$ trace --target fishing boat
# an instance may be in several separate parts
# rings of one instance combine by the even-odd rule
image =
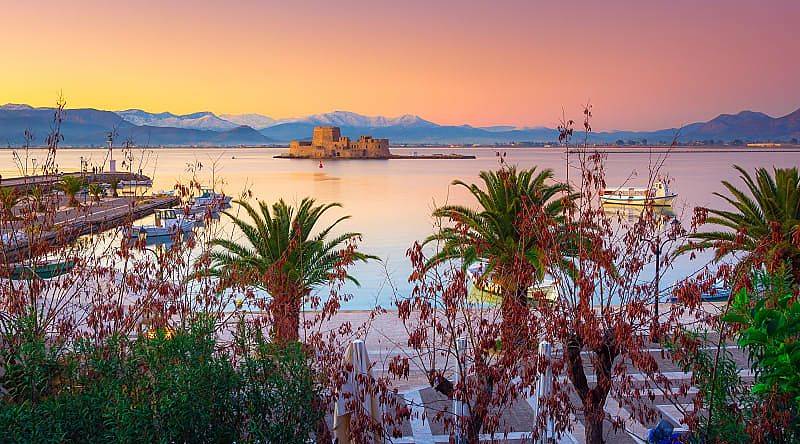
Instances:
[[[74,268],[75,262],[71,260],[52,259],[41,261],[32,261],[32,263],[23,263],[11,264],[11,272],[10,279],[15,280],[23,280],[35,278],[48,279],[62,275],[68,272]]]
[[[225,204],[229,204],[233,197],[228,196],[223,193],[217,193],[212,189],[202,189],[200,196],[195,198],[195,202],[198,202],[208,204],[217,202],[221,202]]]
[[[671,206],[678,194],[669,189],[669,184],[665,181],[657,181],[650,187],[627,187],[607,188],[601,191],[599,198],[603,204],[629,205],[640,206],[650,205],[657,206]]]
[[[142,225],[130,227],[126,233],[133,239],[144,237],[150,239],[157,237],[168,238],[180,232],[185,233],[191,232],[195,224],[195,220],[191,218],[184,216],[183,212],[175,209],[157,209],[155,212],[155,225]]]

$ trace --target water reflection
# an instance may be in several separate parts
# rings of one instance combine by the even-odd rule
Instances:
[[[616,218],[616,220],[623,221],[629,223],[634,223],[640,219],[647,208],[642,206],[611,204],[605,204],[601,206],[605,215],[610,218]],[[648,208],[648,211],[652,211],[653,216],[658,216],[658,224],[662,226],[665,222],[676,218],[676,215],[671,207],[656,206]]]
[[[237,196],[244,190],[252,190],[253,197],[272,203],[282,198],[293,204],[308,196],[314,197],[320,202],[342,202],[343,208],[328,215],[331,219],[321,221],[331,223],[338,217],[348,215],[353,217],[338,227],[344,231],[355,231],[364,234],[360,248],[385,260],[352,266],[351,272],[361,283],[361,287],[349,286],[344,290],[354,296],[342,306],[348,309],[370,308],[376,303],[389,308],[395,292],[385,281],[392,279],[399,297],[409,296],[414,289],[407,279],[412,270],[405,253],[415,241],[423,239],[437,228],[431,214],[433,208],[445,204],[461,204],[473,208],[478,205],[468,191],[450,184],[454,178],[471,183],[479,181],[478,172],[498,168],[495,148],[444,150],[440,148],[392,148],[398,154],[452,152],[477,155],[477,159],[452,161],[415,159],[378,161],[374,160],[325,162],[322,169],[312,160],[275,159],[285,148],[177,149],[157,150],[159,163],[144,165],[145,172],[153,177],[153,190],[171,190],[176,183],[188,183],[194,176],[187,171],[186,165],[211,157],[221,159],[215,171],[206,168],[198,172],[196,179],[204,185],[218,183],[217,189]],[[678,180],[679,196],[672,208],[655,209],[666,219],[678,216],[686,226],[689,221],[684,216],[686,210],[699,206],[726,208],[727,204],[712,193],[721,189],[720,180],[742,183],[731,164],[746,165],[750,168],[800,164],[800,153],[774,151],[757,153],[732,151],[719,153],[685,151],[668,155],[662,170]],[[506,161],[521,168],[553,168],[558,180],[565,180],[564,151],[556,148],[516,148],[508,150]],[[652,162],[650,153],[609,153],[606,166],[606,182],[623,183],[630,178],[631,172],[644,170]],[[708,251],[691,259],[690,255],[680,256],[665,273],[662,283],[678,281],[701,268],[712,256]],[[105,149],[59,150],[58,163],[68,170],[78,170],[81,156],[102,160],[107,153]],[[641,213],[641,208],[614,205],[602,207],[610,217],[618,217],[621,224],[634,223]],[[4,178],[17,175],[11,150],[0,150],[0,173]],[[217,228],[238,241],[241,235],[224,216]],[[37,150],[31,155],[41,159],[47,155],[45,150]],[[148,248],[168,240],[149,239]],[[642,279],[652,279],[651,273]]]

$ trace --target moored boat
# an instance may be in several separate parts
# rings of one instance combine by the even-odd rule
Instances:
[[[155,225],[143,225],[133,226],[129,228],[130,238],[135,239],[141,237],[145,237],[149,239],[156,237],[170,237],[180,232],[185,233],[191,232],[195,224],[195,220],[191,218],[184,216],[183,212],[175,209],[159,209],[155,211]]]
[[[501,301],[501,294],[502,289],[499,284],[493,282],[490,276],[484,276],[486,273],[486,264],[482,262],[477,262],[467,268],[466,274],[469,281],[468,300],[484,305],[498,305]],[[544,299],[552,302],[558,299],[558,290],[557,285],[551,276],[545,274],[544,278],[527,289],[527,297],[532,300],[536,298],[538,292],[543,293]]]
[[[48,279],[62,275],[68,272],[74,268],[75,264],[73,260],[51,259],[41,261],[33,261],[30,263],[23,263],[11,264],[11,272],[10,279],[15,280],[20,280],[36,278],[44,279]]]
[[[24,230],[16,229],[0,232],[0,247],[7,249],[16,248],[28,242],[28,237]]]
[[[708,292],[703,292],[700,298],[702,302],[727,302],[731,294],[731,289],[724,281],[717,281]],[[667,301],[671,303],[677,303],[678,301],[675,296],[671,296]]]
[[[232,199],[233,198],[222,193],[217,193],[211,189],[202,189],[201,195],[193,199],[192,204],[189,208],[190,214],[205,213],[209,210],[213,213],[217,212],[220,209],[229,206]]]
[[[657,206],[671,206],[677,194],[670,190],[669,184],[665,181],[657,181],[650,187],[627,187],[607,188],[601,191],[599,198],[603,204],[629,205],[640,206],[650,205]]]

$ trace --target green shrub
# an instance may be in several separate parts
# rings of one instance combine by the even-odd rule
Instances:
[[[757,291],[753,292],[741,291],[736,295],[729,311],[723,319],[727,323],[737,324],[742,328],[737,335],[739,346],[748,352],[752,369],[756,375],[756,383],[751,390],[757,395],[765,395],[774,391],[790,396],[794,399],[795,407],[800,411],[800,304],[795,303],[796,297],[793,293],[790,282],[787,277],[780,275],[776,276],[760,273],[755,275],[754,281]]]
[[[84,339],[76,340],[65,353],[57,354],[41,335],[33,334],[28,321],[21,320],[13,338],[7,335],[0,351],[7,370],[0,380],[7,393],[0,401],[0,443],[125,443],[262,442],[285,443],[308,442],[314,425],[322,418],[322,412],[317,405],[316,377],[308,362],[308,357],[300,344],[278,346],[267,342],[259,335],[250,337],[252,346],[244,356],[236,356],[228,349],[219,349],[211,320],[199,318],[186,329],[176,331],[161,329],[133,340],[123,337],[112,338],[100,344]]]
[[[674,351],[681,350],[680,357],[676,362],[685,372],[693,372],[693,384],[698,388],[705,414],[700,415],[697,430],[707,443],[748,444],[750,440],[745,430],[745,419],[748,412],[746,406],[751,405],[753,398],[739,375],[737,365],[727,348],[722,347],[717,350],[708,350],[703,347],[709,343],[706,335],[700,335],[687,332],[687,339],[700,342],[701,347],[680,347],[673,344],[668,345]],[[695,442],[702,441],[698,438]]]
[[[323,411],[318,405],[319,393],[314,372],[308,364],[308,356],[300,343],[273,344],[265,341],[260,335],[255,338],[255,346],[251,353],[247,354],[241,366],[242,390],[242,407],[246,420],[245,427],[247,442],[291,443],[308,442],[313,432],[314,426],[322,419]]]

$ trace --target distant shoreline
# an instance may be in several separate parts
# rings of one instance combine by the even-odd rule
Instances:
[[[584,151],[599,151],[605,153],[614,154],[678,153],[685,154],[698,153],[800,153],[800,145],[787,145],[780,147],[723,146],[717,145],[701,146],[682,145],[678,146],[591,146],[586,149],[571,147],[568,152],[572,154]],[[390,146],[391,149],[416,150],[456,150],[461,151],[484,150],[494,150],[499,152],[521,150],[529,150],[563,152],[567,151],[564,147],[552,146],[545,147],[541,146],[521,147],[509,146],[491,146],[493,145],[460,147],[445,145],[429,146]],[[164,150],[183,149],[224,149],[236,150],[241,149],[288,149],[288,146],[174,146],[138,147],[134,149]],[[106,147],[74,146],[64,146],[58,148],[65,150],[106,150]],[[393,158],[422,158],[430,156],[397,155]],[[0,147],[0,151],[22,150],[22,147]],[[30,150],[44,150],[48,147],[31,147]],[[114,149],[122,150],[122,146]]]

